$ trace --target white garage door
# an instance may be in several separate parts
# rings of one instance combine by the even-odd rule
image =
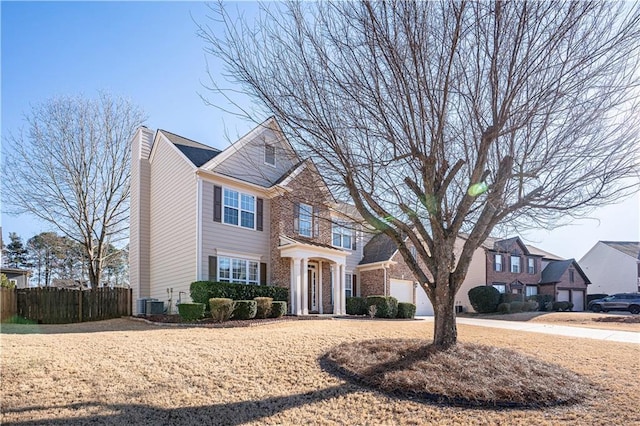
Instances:
[[[399,302],[412,303],[416,303],[416,315],[422,316],[427,315],[433,315],[433,309],[432,305],[423,289],[420,287],[416,288],[416,301],[414,301],[414,285],[412,281],[391,279],[390,282],[390,295],[396,298]]]
[[[570,297],[569,290],[558,290],[557,300],[558,302],[565,301],[570,301]]]
[[[433,316],[434,312],[432,304],[423,288],[419,285],[416,290],[416,294],[417,304],[416,315],[427,316]]]
[[[574,311],[583,311],[584,309],[584,292],[575,290],[573,291],[572,292],[572,301],[574,305],[573,310]]]

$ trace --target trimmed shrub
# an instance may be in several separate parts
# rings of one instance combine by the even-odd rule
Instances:
[[[257,297],[253,299],[257,302],[257,307],[256,318],[265,318],[269,317],[270,311],[271,313],[273,299],[270,297]]]
[[[228,298],[212,298],[208,300],[210,308],[211,315],[214,320],[218,322],[222,322],[226,321],[230,319],[235,307],[235,302]]]
[[[496,312],[500,297],[500,292],[492,286],[478,286],[468,290],[468,296],[471,304],[475,311],[479,313],[489,313]]]
[[[539,311],[550,311],[552,305],[553,300],[553,296],[549,295],[545,295],[539,294],[537,295],[531,296],[527,299],[536,301],[538,303],[538,307]]]
[[[251,319],[255,317],[257,312],[257,302],[254,300],[239,300],[235,302],[235,306],[232,317],[239,320],[246,320]]]
[[[347,297],[346,300],[346,313],[349,315],[366,315],[368,312],[368,308],[366,299],[361,297]]]
[[[587,294],[587,301],[586,299],[587,306],[591,301],[604,298],[608,296],[608,294]]]
[[[375,316],[379,318],[395,318],[397,315],[398,307],[398,303],[396,298],[391,296],[369,296],[366,300],[367,306],[375,305],[376,309]]]
[[[413,319],[415,317],[416,309],[416,305],[411,303],[398,302],[397,313],[397,318],[409,319]]]
[[[275,301],[288,301],[289,289],[280,287],[237,284],[233,283],[224,283],[208,281],[198,281],[192,283],[190,287],[191,298],[194,302],[207,304],[210,298],[228,298],[234,300],[251,300],[257,297],[271,297]]]
[[[500,293],[499,303],[497,304],[506,303],[517,302],[521,302],[524,300],[524,296],[522,294],[506,293]]]
[[[558,302],[554,302],[552,305],[552,309],[555,311],[570,311],[573,309],[573,305],[574,306],[572,302],[565,301],[562,301]]]
[[[507,314],[511,313],[511,304],[509,303],[500,303],[497,308],[497,312],[501,313],[502,314]]]
[[[512,301],[514,302],[510,302],[510,310],[512,313],[516,313],[523,312],[524,310],[524,306],[525,306],[524,302],[518,301]]]
[[[182,303],[177,305],[179,314],[181,318],[185,321],[194,321],[199,319],[203,317],[205,309],[205,304],[201,303]]]
[[[269,317],[272,318],[279,318],[285,315],[286,315],[287,309],[287,303],[282,301],[274,301],[271,305],[271,309]]]

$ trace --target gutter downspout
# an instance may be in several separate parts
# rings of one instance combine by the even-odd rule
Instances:
[[[388,265],[385,264],[383,268],[384,274],[384,295],[387,296],[387,275]]]

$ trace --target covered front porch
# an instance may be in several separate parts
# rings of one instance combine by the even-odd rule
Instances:
[[[296,240],[288,237],[280,237],[279,251],[281,257],[290,259],[290,313],[294,315],[309,315],[309,313],[346,315],[345,290],[345,273],[347,252],[330,246],[316,243]]]

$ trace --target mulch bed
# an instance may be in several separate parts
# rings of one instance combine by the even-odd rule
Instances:
[[[388,394],[447,405],[472,407],[535,408],[579,403],[596,394],[595,386],[580,375],[556,365],[544,362],[512,350],[489,346],[468,344],[459,344],[447,350],[437,350],[427,341],[416,339],[383,339],[343,343],[329,350],[320,360],[321,367],[329,372]]]
[[[604,317],[591,319],[595,322],[617,323],[640,324],[640,316],[618,316],[620,317],[612,316]]]

